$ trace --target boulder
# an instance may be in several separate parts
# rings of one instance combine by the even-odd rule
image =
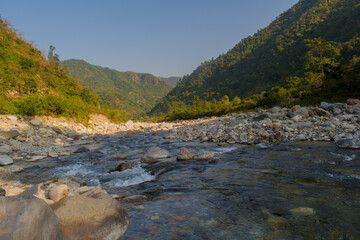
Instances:
[[[258,121],[264,120],[265,119],[270,118],[270,114],[268,113],[263,113],[261,114],[260,114],[257,116],[253,118],[253,120]]]
[[[42,121],[39,119],[32,119],[30,122],[31,125],[38,127],[42,126]]]
[[[12,173],[19,173],[24,171],[24,168],[21,167],[16,165],[9,165],[11,166],[6,166],[5,169],[6,169]]]
[[[125,124],[126,127],[130,129],[131,128],[132,128],[134,124],[132,120],[128,120]]]
[[[200,160],[208,160],[214,157],[215,154],[213,152],[209,151],[199,150],[195,149],[191,149],[183,147],[182,147],[177,157],[177,160],[183,161],[186,160],[193,160],[191,159]]]
[[[8,145],[0,145],[0,153],[8,153],[12,152],[12,147]]]
[[[83,180],[77,177],[73,176],[63,176],[58,179],[58,182],[63,184],[67,185],[69,190],[75,192],[77,192],[78,189],[83,186],[86,186],[86,182]]]
[[[167,150],[157,147],[152,147],[147,151],[141,159],[141,162],[144,163],[153,163],[158,162],[161,160],[159,159],[170,158],[170,154]]]
[[[8,131],[1,131],[0,134],[0,138],[6,139],[7,140],[13,138],[15,138],[21,135],[21,134],[22,133],[17,130],[12,130]]]
[[[198,152],[196,149],[191,149],[183,147],[180,150],[180,151],[177,157],[177,160],[192,160],[194,157]]]
[[[63,198],[68,194],[68,186],[64,184],[62,184],[51,188],[49,191],[49,198],[55,202],[57,202]]]
[[[63,231],[64,238],[69,239],[76,239],[80,240],[91,239],[119,239],[122,234],[126,231],[129,223],[129,218],[126,212],[119,202],[114,199],[100,195],[96,198],[80,195],[78,196],[68,196],[51,206],[59,220]]]
[[[62,231],[57,217],[48,205],[42,200],[33,197],[25,198],[18,196],[11,197],[0,197],[0,239],[24,240],[22,239],[33,240],[46,239],[59,240],[63,239]]]
[[[19,128],[20,129],[24,132],[26,132],[30,130],[31,130],[31,126],[25,123],[18,123],[17,125]]]
[[[8,165],[13,164],[13,162],[12,158],[8,157],[10,156],[4,155],[0,155],[0,166],[4,166]]]
[[[278,113],[282,111],[282,109],[278,106],[276,106],[272,108],[269,110],[271,113]]]
[[[208,151],[199,151],[194,157],[195,160],[208,160],[214,157],[215,156],[214,152]]]
[[[83,147],[79,147],[72,153],[77,153],[88,152],[91,150],[89,148],[85,147],[81,146]]]
[[[358,99],[348,99],[346,102],[347,105],[355,105],[360,104],[360,100]]]
[[[53,131],[58,134],[63,134],[63,131],[59,128],[55,126],[52,125],[50,126]]]
[[[308,108],[304,107],[300,107],[298,108],[294,111],[292,112],[296,115],[294,116],[298,115],[302,117],[309,117],[309,112]]]
[[[81,135],[77,132],[75,130],[71,130],[67,132],[66,135],[71,138],[75,140],[79,140],[81,137]]]
[[[330,117],[331,114],[329,114],[331,113],[325,110],[326,109],[318,108],[314,108],[313,111],[316,115],[321,116]]]

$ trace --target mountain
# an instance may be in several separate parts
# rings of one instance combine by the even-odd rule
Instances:
[[[360,4],[358,0],[300,0],[298,3],[275,19],[269,26],[242,40],[234,47],[226,53],[213,60],[204,62],[189,75],[184,76],[177,85],[162,101],[153,108],[150,114],[167,113],[173,105],[191,104],[197,98],[204,100],[220,99],[226,95],[231,98],[237,96],[243,98],[278,85],[283,85],[289,76],[301,76],[304,72],[304,63],[305,55],[308,50],[305,39],[322,38],[327,41],[335,41],[341,45],[356,40],[360,32]],[[354,54],[359,53],[359,49],[355,48],[341,55],[343,62],[348,62]]]
[[[173,88],[170,83],[166,82],[155,76],[148,74],[129,72],[120,72],[106,67],[96,66],[81,60],[71,59],[62,62],[67,68],[71,76],[78,81],[79,84],[92,90],[100,96],[102,105],[108,105],[114,108],[122,109],[128,117],[135,118],[145,116],[146,112],[152,109],[158,101],[159,101]]]
[[[99,105],[99,97],[91,91],[81,86],[73,79],[69,75],[61,66],[57,54],[53,55],[54,47],[50,52],[49,59],[44,58],[40,51],[24,40],[18,35],[12,26],[0,17],[0,114],[46,115],[71,117],[80,120],[86,120],[91,112],[100,112]]]
[[[164,81],[165,81],[169,83],[173,86],[175,87],[177,83],[178,83],[181,78],[179,77],[166,77],[168,78],[164,77],[159,77]]]

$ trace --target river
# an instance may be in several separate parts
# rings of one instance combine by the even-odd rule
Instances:
[[[101,185],[110,194],[122,197],[139,196],[136,201],[122,202],[130,217],[130,226],[121,239],[246,239],[360,239],[360,164],[359,151],[342,149],[330,142],[302,142],[274,144],[242,145],[218,145],[214,143],[186,142],[173,141],[169,143],[163,139],[163,132],[131,133],[119,136],[98,136],[95,143],[87,146],[91,151],[61,157],[57,160],[51,159],[23,164],[25,171],[17,175],[25,183],[39,183],[58,176],[74,175],[83,179],[91,186]],[[149,165],[139,165],[125,171],[108,173],[120,161],[138,161],[147,149],[156,146],[169,150],[172,157],[162,162]],[[182,146],[215,152],[215,158],[209,161],[177,161],[176,156]],[[115,159],[115,155],[126,155],[126,160]]]

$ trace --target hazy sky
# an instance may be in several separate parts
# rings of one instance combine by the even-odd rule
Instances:
[[[191,73],[200,63],[225,53],[243,38],[253,34],[258,30],[265,27],[280,14],[295,4],[298,0],[0,0],[0,15],[8,20],[18,32],[22,33],[25,39],[33,42],[38,49],[47,51],[50,45],[54,45],[61,60],[70,59],[83,59],[92,64],[108,67],[123,71],[148,72],[158,76],[181,76]]]

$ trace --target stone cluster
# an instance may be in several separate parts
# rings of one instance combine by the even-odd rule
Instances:
[[[189,141],[198,140],[206,142],[252,144],[275,142],[273,143],[288,141],[334,141],[340,147],[357,149],[360,148],[360,105],[358,100],[351,99],[344,103],[323,103],[318,107],[307,107],[295,106],[290,109],[286,108],[274,107],[268,110],[259,109],[255,112],[241,113],[232,114],[228,116],[198,123],[191,125],[187,125],[171,129],[165,138],[170,139],[178,138],[184,141]]]
[[[2,196],[0,196],[0,239],[28,239],[33,240],[44,239],[118,239],[127,229],[129,222],[129,218],[126,212],[119,202],[111,197],[107,192],[100,187],[88,187],[82,180],[72,176],[55,179],[34,186],[21,184],[21,183],[14,174],[0,167],[0,186],[5,187],[0,189]],[[18,189],[14,192],[13,187]]]

